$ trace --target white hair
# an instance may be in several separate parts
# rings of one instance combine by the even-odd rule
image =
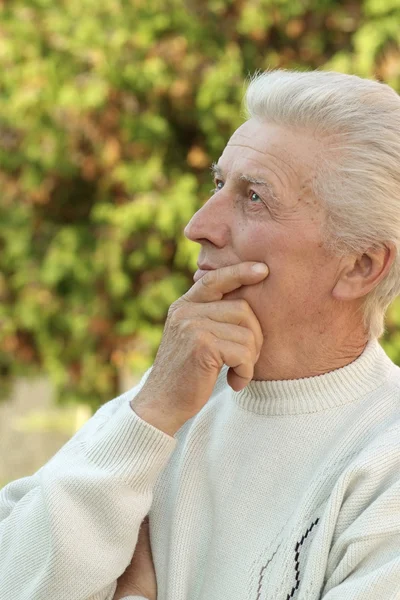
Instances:
[[[325,207],[327,216],[323,229],[324,246],[336,256],[354,253],[362,255],[368,248],[379,248],[393,242],[398,254],[385,278],[366,295],[362,307],[363,325],[370,339],[379,339],[385,331],[385,313],[391,302],[400,292],[400,98],[392,88],[385,84],[351,75],[324,71],[301,72],[282,70],[276,70],[254,75],[246,92],[245,101],[248,116],[283,126],[308,130],[321,139],[327,138],[312,185],[312,191]]]

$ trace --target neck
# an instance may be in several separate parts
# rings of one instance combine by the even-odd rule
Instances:
[[[264,338],[264,342],[259,359],[255,366],[253,380],[259,381],[288,380],[299,379],[321,375],[348,365],[359,357],[367,345],[368,337],[362,327],[348,329],[343,330],[332,327],[322,332],[309,331],[303,324],[296,333],[292,328],[287,328],[283,331],[269,332]]]

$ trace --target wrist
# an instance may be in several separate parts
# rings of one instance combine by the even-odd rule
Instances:
[[[148,402],[143,401],[143,399],[137,396],[130,401],[130,405],[133,411],[143,420],[164,433],[172,437],[179,430],[183,423],[179,422],[174,416],[172,419],[170,415],[166,415],[161,411],[159,407],[156,407]]]

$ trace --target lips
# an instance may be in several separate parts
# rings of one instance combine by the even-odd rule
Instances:
[[[200,263],[202,264],[197,263],[198,269],[203,270],[213,270],[217,268],[219,267],[215,267],[207,263]]]
[[[197,263],[198,269],[195,273],[193,277],[194,282],[196,282],[200,279],[208,272],[218,267],[214,267],[207,263]]]

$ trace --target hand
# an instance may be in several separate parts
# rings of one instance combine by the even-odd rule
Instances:
[[[117,587],[114,595],[113,600],[119,600],[130,595],[139,595],[143,596],[149,600],[157,600],[157,583],[151,549],[149,533],[149,519],[147,515],[140,527],[137,544],[130,564],[122,575],[117,579]]]
[[[172,435],[188,420],[200,411],[209,399],[223,364],[229,366],[227,378],[228,384],[236,391],[243,389],[254,376],[254,366],[258,359],[263,343],[263,335],[259,321],[247,301],[243,299],[223,300],[224,295],[245,285],[259,284],[268,274],[268,267],[264,272],[256,272],[252,268],[255,263],[245,262],[207,272],[204,276],[193,285],[188,292],[171,305],[160,345],[150,374],[139,394],[131,401],[131,407],[139,416],[161,430]]]

